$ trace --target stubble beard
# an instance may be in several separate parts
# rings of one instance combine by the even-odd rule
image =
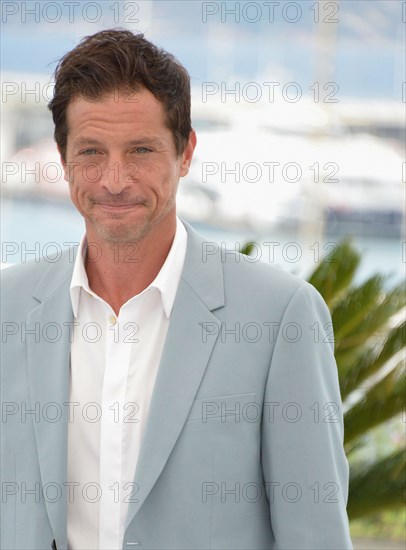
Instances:
[[[96,219],[91,220],[91,225],[98,236],[104,241],[111,244],[120,243],[135,244],[142,240],[151,230],[152,226],[148,216],[146,216],[141,219],[131,223],[126,223],[117,216],[116,220],[112,219],[107,223],[103,223]]]
[[[117,215],[117,218],[110,219],[110,223],[105,223],[94,217],[90,221],[93,228],[96,233],[102,240],[111,244],[119,243],[136,244],[143,240],[170,212],[173,208],[176,214],[176,197],[167,204],[167,206],[164,211],[160,213],[157,217],[152,216],[150,211],[149,204],[141,207],[144,211],[142,216],[141,216],[131,223],[127,223],[120,219],[122,215]]]

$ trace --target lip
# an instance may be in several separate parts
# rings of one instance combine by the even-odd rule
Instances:
[[[119,205],[111,205],[103,204],[99,203],[98,206],[106,210],[113,211],[122,211],[134,209],[135,207],[140,206],[139,204]]]

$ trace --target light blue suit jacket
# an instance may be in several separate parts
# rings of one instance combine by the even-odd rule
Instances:
[[[348,465],[343,449],[343,420],[329,312],[318,292],[306,282],[264,262],[253,262],[236,253],[223,253],[184,222],[189,236],[186,257],[154,390],[135,476],[136,490],[131,496],[123,549],[352,549],[346,511],[348,484]],[[1,518],[1,549],[51,549],[54,540],[58,550],[67,549],[67,438],[69,390],[70,330],[73,317],[69,293],[74,257],[72,249],[53,261],[49,259],[12,266],[2,272],[2,352],[1,375],[2,418],[1,461],[2,489]]]

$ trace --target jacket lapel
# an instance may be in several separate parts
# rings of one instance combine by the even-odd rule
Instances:
[[[203,323],[221,324],[211,311],[224,305],[223,274],[220,255],[216,254],[208,257],[206,262],[202,262],[202,249],[205,241],[182,219],[188,233],[188,241],[185,262],[170,320],[168,332],[151,400],[146,427],[142,442],[134,479],[137,489],[137,502],[130,502],[126,524],[127,528],[144,502],[163,469],[183,427],[208,363],[216,338],[211,338],[205,343],[202,337]]]
[[[70,348],[69,325],[73,320],[69,289],[73,266],[66,252],[56,264],[52,264],[36,288],[33,296],[41,303],[26,315],[27,330],[31,329],[36,332],[27,336],[27,360],[32,410],[39,407],[39,421],[33,422],[36,440],[42,487],[46,490],[45,502],[50,523],[59,547],[66,548],[67,542],[66,526],[67,504],[66,498],[67,488],[67,426],[69,407],[65,405],[69,400],[69,370]]]

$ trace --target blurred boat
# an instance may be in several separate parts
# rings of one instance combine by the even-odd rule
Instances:
[[[223,103],[221,98],[205,103],[194,93],[193,123],[198,135],[198,143],[190,173],[180,181],[178,195],[178,213],[193,221],[200,221],[222,227],[252,228],[266,233],[275,228],[293,229],[322,219],[325,232],[397,236],[402,235],[405,216],[404,184],[406,179],[401,132],[398,136],[395,130],[397,109],[389,102],[380,108],[373,102],[369,111],[365,101],[357,116],[356,102],[342,102],[337,106],[327,105],[304,98],[301,104],[282,101],[265,104]],[[51,119],[43,101],[22,104],[15,98],[7,103],[2,123],[3,163],[1,190],[5,195],[39,200],[70,201],[69,193],[52,135]],[[393,129],[386,136],[383,128]],[[382,131],[375,130],[380,125]]]

